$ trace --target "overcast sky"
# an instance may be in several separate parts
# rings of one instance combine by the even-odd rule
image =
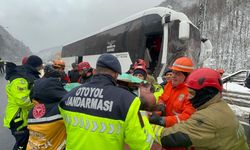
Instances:
[[[0,0],[0,24],[8,30],[13,36],[22,41],[28,46],[30,47],[31,51],[37,51],[56,46],[65,45],[69,43],[80,39],[85,36],[95,32],[100,29],[106,26],[116,22],[142,10],[159,5],[164,0]]]

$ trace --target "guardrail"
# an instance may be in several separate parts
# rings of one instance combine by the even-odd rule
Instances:
[[[240,70],[236,72],[222,77],[222,82],[225,83],[229,81],[232,82],[237,82],[237,83],[241,82],[241,84],[244,83],[245,80],[249,73],[249,71],[247,70]]]
[[[242,92],[232,91],[224,90],[223,93],[223,99],[227,101],[229,104],[233,104],[239,106],[246,107],[250,107],[250,93],[246,93]]]
[[[223,95],[223,99],[229,104],[233,107],[233,106],[239,110],[233,110],[236,111],[240,111],[240,115],[238,114],[239,112],[238,112],[235,114],[239,116],[238,117],[241,123],[242,124],[249,129],[250,129],[249,121],[250,117],[249,110],[246,109],[250,108],[250,92],[245,91],[243,90],[241,91],[237,90],[237,91],[231,88],[232,89],[227,89],[226,86],[222,93]],[[249,71],[245,70],[241,70],[232,74],[222,77],[222,79],[223,83],[230,82],[228,81],[235,83],[242,85],[243,85],[246,78],[249,74]],[[248,139],[250,139],[250,135],[248,133]]]

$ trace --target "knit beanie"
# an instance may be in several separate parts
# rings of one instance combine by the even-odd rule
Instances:
[[[26,64],[31,66],[35,68],[41,66],[43,63],[42,59],[39,57],[35,55],[32,55],[28,57]]]

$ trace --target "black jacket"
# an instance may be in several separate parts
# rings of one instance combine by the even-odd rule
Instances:
[[[99,75],[94,75],[90,81],[74,89],[64,96],[62,100],[59,105],[62,109],[86,114],[96,116],[113,119],[118,120],[125,120],[127,114],[130,107],[136,96],[124,89],[117,86],[115,80],[109,75],[97,74]],[[101,104],[104,103],[103,107],[99,108],[99,104]],[[92,94],[88,93],[92,90]],[[92,102],[97,101],[94,103]]]
[[[40,78],[39,76],[40,74],[36,69],[28,65],[16,66],[17,65],[11,62],[7,62],[6,67],[6,74],[5,79],[11,81],[17,78],[25,78],[29,83],[29,90],[33,85],[35,80]]]
[[[68,75],[70,79],[71,83],[78,82],[79,77],[80,79],[80,75],[78,71],[79,70],[70,70],[68,73]]]
[[[249,75],[245,81],[245,86],[248,88],[250,88],[250,73]]]
[[[54,78],[50,77],[52,78],[43,78],[36,80],[34,86],[32,90],[33,94],[33,98],[39,102],[40,103],[45,103],[47,104],[52,103],[59,102],[62,98],[67,92],[63,87],[63,85],[59,78]]]

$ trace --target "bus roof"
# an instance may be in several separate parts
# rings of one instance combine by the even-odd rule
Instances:
[[[170,15],[170,21],[177,20],[186,21],[192,24],[192,23],[184,13],[178,12],[175,11],[165,7],[155,7],[148,9],[135,14],[124,19],[120,21],[103,28],[98,32],[102,32],[110,29],[117,26],[124,24],[124,23],[132,21],[138,18],[152,14],[156,14],[162,17],[168,14]]]
[[[105,27],[98,31],[94,33],[88,35],[76,41],[75,42],[79,41],[86,38],[99,33],[106,31],[115,27],[131,21],[132,21],[141,17],[153,14],[156,14],[162,17],[166,15],[170,15],[170,21],[177,20],[185,21],[193,25],[193,26],[197,28],[188,18],[184,13],[174,11],[174,10],[164,7],[154,7],[149,9],[148,9],[135,14],[124,19],[120,21]],[[70,44],[74,43],[74,42],[70,43]]]

